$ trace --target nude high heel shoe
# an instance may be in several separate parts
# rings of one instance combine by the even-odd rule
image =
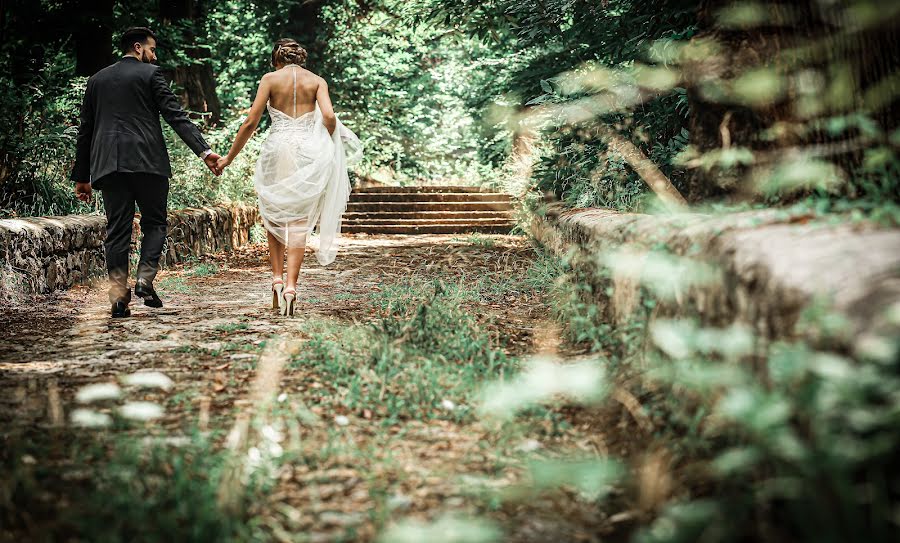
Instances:
[[[283,291],[282,298],[281,315],[286,316],[293,316],[295,308],[296,293],[295,289],[286,289]]]
[[[282,302],[284,286],[282,279],[273,279],[272,286],[272,309],[280,309]]]

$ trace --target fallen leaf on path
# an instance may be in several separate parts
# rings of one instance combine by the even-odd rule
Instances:
[[[227,375],[223,372],[216,372],[213,377],[214,383],[213,390],[216,392],[221,392],[227,388]]]

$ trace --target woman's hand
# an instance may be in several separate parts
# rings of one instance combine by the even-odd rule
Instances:
[[[228,155],[219,158],[217,162],[217,168],[220,173],[228,166],[231,164],[232,160]]]

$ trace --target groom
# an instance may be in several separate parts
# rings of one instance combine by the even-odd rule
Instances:
[[[216,165],[219,155],[213,153],[198,129],[188,118],[157,66],[153,65],[156,60],[156,37],[150,29],[139,27],[126,30],[119,41],[123,58],[114,64],[99,71],[88,80],[82,108],[76,148],[76,158],[71,178],[75,183],[75,195],[84,202],[90,201],[92,189],[99,189],[102,193],[107,222],[107,235],[104,244],[110,284],[109,294],[113,317],[128,317],[131,294],[128,284],[130,243],[136,203],[141,212],[140,225],[143,235],[134,291],[149,307],[162,307],[162,302],[153,287],[167,230],[167,200],[171,168],[159,118],[160,114],[193,152],[202,158],[211,171],[218,176],[221,172]]]

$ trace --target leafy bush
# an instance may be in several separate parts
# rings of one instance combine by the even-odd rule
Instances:
[[[895,506],[900,497],[900,469],[895,454],[900,442],[900,398],[897,394],[900,345],[898,337],[871,336],[854,360],[840,353],[817,349],[801,341],[780,341],[759,352],[762,342],[744,327],[705,328],[687,317],[654,320],[647,330],[650,311],[638,311],[634,321],[612,327],[597,315],[600,300],[611,295],[610,283],[598,275],[599,286],[586,282],[586,276],[567,269],[555,288],[554,310],[574,341],[586,341],[590,349],[610,354],[611,379],[639,399],[638,409],[654,425],[654,433],[672,456],[670,465],[683,471],[678,476],[681,486],[650,523],[636,531],[634,542],[734,541],[757,540],[889,541],[896,530]],[[819,304],[807,309],[797,326],[811,337],[830,337],[847,333],[845,319],[825,312]],[[642,293],[646,309],[654,307],[651,290]],[[888,316],[894,326],[900,326],[900,316]]]
[[[74,156],[76,129],[86,78],[74,78],[74,63],[58,50],[50,50],[52,60],[46,63],[31,81],[21,86],[10,75],[0,76],[0,122],[5,128],[0,135],[0,217],[14,215],[60,215],[75,212],[86,212],[97,209],[97,203],[89,206],[75,200],[69,176]],[[11,67],[6,59],[0,56],[0,73],[9,74]]]
[[[900,469],[895,457],[900,433],[897,366],[898,341],[887,342],[857,362],[833,353],[817,351],[799,343],[781,343],[773,346],[763,368],[769,383],[765,383],[742,364],[738,353],[718,353],[726,358],[709,358],[709,344],[733,345],[733,336],[728,330],[703,330],[677,323],[660,323],[658,327],[679,325],[678,338],[658,332],[657,340],[665,350],[678,356],[655,355],[652,362],[656,378],[667,385],[664,395],[683,390],[681,395],[656,398],[671,414],[667,431],[683,440],[686,421],[697,417],[683,408],[688,405],[703,414],[692,453],[708,461],[711,489],[692,498],[674,503],[636,539],[641,542],[684,541],[697,537],[701,530],[719,540],[731,540],[748,536],[766,540],[889,541],[897,523],[891,512],[897,501]],[[676,341],[686,348],[673,350],[669,341]]]

